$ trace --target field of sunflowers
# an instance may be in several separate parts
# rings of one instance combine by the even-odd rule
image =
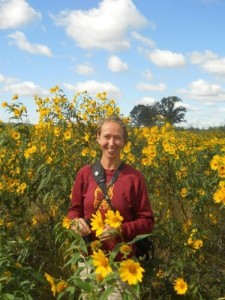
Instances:
[[[27,109],[17,94],[11,101],[1,103],[11,118],[12,122],[0,124],[0,298],[4,300],[23,299],[27,300],[76,299],[86,294],[89,299],[105,300],[118,282],[122,281],[121,288],[124,299],[167,300],[185,299],[194,300],[225,300],[225,136],[225,131],[216,129],[204,130],[178,129],[166,123],[149,128],[135,128],[130,126],[129,119],[123,117],[129,129],[129,142],[123,150],[123,160],[141,170],[145,177],[155,218],[155,226],[151,236],[154,246],[154,256],[148,261],[127,259],[130,244],[124,244],[107,256],[101,250],[97,240],[91,246],[94,255],[87,256],[87,243],[71,229],[71,223],[66,216],[70,202],[71,188],[77,172],[83,165],[91,163],[100,155],[96,140],[96,127],[101,117],[115,114],[120,116],[120,110],[114,100],[108,100],[106,93],[100,93],[93,99],[86,92],[77,94],[70,101],[57,86],[51,89],[51,97],[43,98],[35,97],[39,120],[36,124],[28,124],[27,119]],[[125,257],[122,263],[115,262],[115,257],[119,250]],[[82,279],[82,272],[88,268],[89,272],[86,279]],[[107,219],[113,221],[110,213]],[[122,219],[117,215],[118,222]]]

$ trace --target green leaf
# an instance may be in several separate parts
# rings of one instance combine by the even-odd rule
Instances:
[[[82,290],[90,293],[93,292],[94,288],[93,289],[93,284],[90,284],[86,281],[84,281],[78,278],[76,278],[75,277],[74,282],[76,285],[77,286]]]
[[[139,235],[134,238],[131,242],[128,243],[131,244],[132,244],[147,237],[152,236],[152,234],[141,234],[143,235]]]
[[[99,300],[107,300],[109,295],[113,292],[114,288],[114,286],[109,286],[111,287],[107,287],[104,292],[100,295],[98,296],[100,296]]]
[[[80,253],[76,252],[78,253],[73,254],[72,258],[65,264],[65,267],[72,264],[75,264],[79,261],[80,257]]]
[[[46,281],[41,274],[33,270],[30,270],[29,273],[35,280],[45,285],[47,285],[47,282]]]
[[[15,299],[14,295],[7,293],[6,295],[5,293],[3,300],[14,300]]]

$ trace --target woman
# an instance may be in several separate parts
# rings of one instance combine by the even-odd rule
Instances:
[[[138,235],[152,232],[154,222],[153,215],[150,205],[144,178],[140,171],[129,165],[124,163],[122,168],[116,181],[108,190],[108,194],[113,208],[119,211],[123,219],[121,230],[122,237],[125,242],[130,241]],[[89,226],[88,222],[97,209],[102,213],[103,219],[107,210],[111,209],[110,204],[106,201],[100,188],[93,177],[91,165],[87,165],[80,169],[76,177],[72,192],[72,199],[68,214],[69,219],[74,219],[76,225],[74,229],[79,231],[82,236],[94,236]],[[97,141],[102,151],[102,155],[100,161],[105,171],[106,177],[106,183],[108,184],[116,171],[122,163],[121,156],[121,151],[128,140],[128,136],[126,126],[120,118],[116,116],[112,116],[102,120],[99,125],[97,132]],[[105,250],[112,250],[119,241],[119,238],[109,225],[106,225],[100,238],[104,246]]]

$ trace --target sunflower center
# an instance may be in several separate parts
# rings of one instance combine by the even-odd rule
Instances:
[[[137,269],[135,265],[130,265],[129,268],[129,272],[132,274],[136,274],[137,273]]]
[[[185,289],[185,283],[181,282],[180,285],[180,289],[183,289],[181,290]]]
[[[107,259],[102,259],[101,263],[103,267],[106,267],[104,268],[108,267],[108,263]]]

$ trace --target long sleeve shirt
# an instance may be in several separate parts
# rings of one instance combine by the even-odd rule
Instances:
[[[108,193],[109,196],[114,209],[119,211],[123,219],[121,230],[122,235],[125,242],[129,241],[136,237],[137,235],[149,233],[152,231],[154,223],[153,213],[151,208],[146,185],[144,178],[141,172],[137,170],[133,167],[125,163],[118,178],[114,184],[109,188]],[[82,167],[77,174],[73,187],[71,204],[68,213],[69,219],[78,218],[90,219],[95,212],[98,206],[104,218],[104,214],[110,207],[106,200],[103,199],[104,197],[100,188],[97,184],[92,174],[91,165],[87,165]],[[113,170],[105,170],[106,176],[106,181],[108,184],[115,171]],[[108,248],[112,248],[116,245],[108,245]]]

